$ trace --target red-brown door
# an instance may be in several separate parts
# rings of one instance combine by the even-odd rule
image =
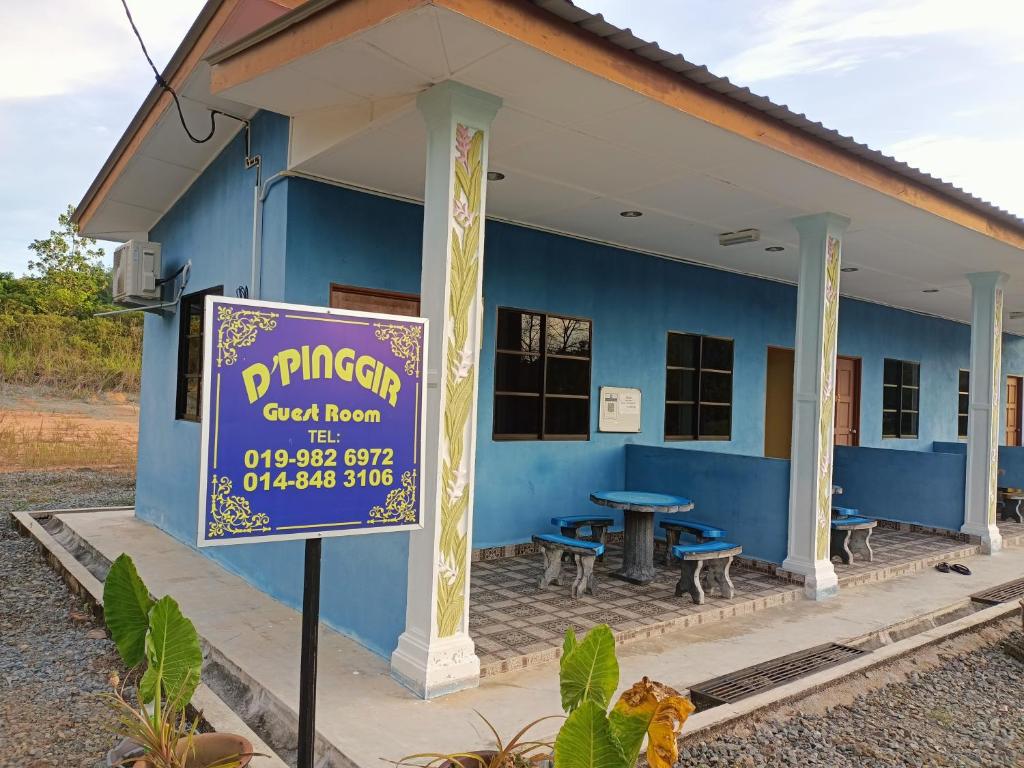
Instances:
[[[397,315],[418,316],[420,309],[420,303],[418,295],[332,284],[330,292],[330,307],[336,308],[370,312],[378,312]]]
[[[1021,446],[1021,409],[1022,377],[1016,376],[1008,376],[1007,381],[1006,424],[1006,435],[1005,444],[1009,446]]]
[[[836,396],[834,441],[835,445],[854,446],[859,445],[860,362],[858,358],[838,357],[836,368]]]

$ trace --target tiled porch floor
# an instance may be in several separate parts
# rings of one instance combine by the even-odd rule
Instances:
[[[597,564],[598,595],[570,599],[568,586],[576,570],[570,562],[563,565],[563,586],[536,587],[542,569],[540,553],[474,562],[472,568],[470,614],[470,629],[482,667],[482,675],[489,676],[554,660],[558,655],[564,632],[571,625],[578,634],[600,623],[610,624],[619,642],[658,635],[671,631],[749,613],[803,598],[801,585],[736,563],[731,572],[737,595],[728,601],[710,593],[704,606],[695,605],[688,596],[674,597],[674,589],[679,576],[678,567],[669,568],[658,562],[658,576],[651,585],[638,586],[610,577],[621,563],[621,548],[610,544],[604,562]],[[941,560],[955,560],[977,552],[977,546],[933,533],[878,527],[873,534],[874,563],[855,560],[851,566],[835,565],[842,586],[893,578],[925,568]]]
[[[1001,520],[997,523],[1004,542],[1004,546],[1015,546],[1024,545],[1024,524]]]

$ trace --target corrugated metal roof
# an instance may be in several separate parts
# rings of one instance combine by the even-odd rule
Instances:
[[[662,49],[658,43],[644,40],[634,35],[630,29],[620,28],[610,23],[600,14],[592,14],[568,0],[531,0],[533,4],[588,32],[632,53],[657,64],[691,81],[767,115],[854,155],[870,161],[919,184],[977,209],[1016,228],[1024,228],[1024,219],[937,177],[909,165],[812,120],[744,87],[736,86],[728,78],[716,76],[705,66],[693,64],[680,55]]]

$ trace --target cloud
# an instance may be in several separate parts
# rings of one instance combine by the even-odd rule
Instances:
[[[951,36],[962,44],[983,48],[996,47],[1007,51],[1007,56],[1018,55],[1024,40],[1024,4],[1018,0],[976,0],[968,4],[960,0],[892,0],[883,4],[873,0],[852,0],[840,4],[832,0],[786,0],[780,3],[763,6],[757,26],[764,32],[752,35],[752,44],[716,66],[721,73],[740,83],[751,84],[792,75],[804,75],[825,71],[847,71],[879,56],[878,45],[884,42],[886,57],[898,57],[911,51],[916,40],[926,37]]]
[[[0,27],[0,71],[7,73],[0,80],[0,101],[28,99],[61,95],[90,88],[98,83],[121,80],[124,74],[147,66],[118,1],[44,0],[21,2],[10,0],[4,3],[3,23]],[[129,4],[145,41],[158,66],[165,63],[201,6],[200,0],[130,0]]]
[[[974,136],[929,134],[897,142],[886,147],[882,150],[911,165],[954,184],[983,199],[1018,215],[1024,216],[1024,189],[1019,181],[1024,175],[1024,136],[1014,135],[1005,137],[983,138]]]

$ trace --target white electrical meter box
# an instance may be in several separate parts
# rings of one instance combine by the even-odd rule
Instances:
[[[599,432],[639,433],[641,429],[641,390],[637,388],[602,386],[599,390],[600,411],[599,418]]]
[[[161,300],[161,287],[158,283],[161,266],[161,247],[159,243],[136,240],[129,240],[115,249],[113,263],[112,295],[115,303],[131,306],[145,306]]]

